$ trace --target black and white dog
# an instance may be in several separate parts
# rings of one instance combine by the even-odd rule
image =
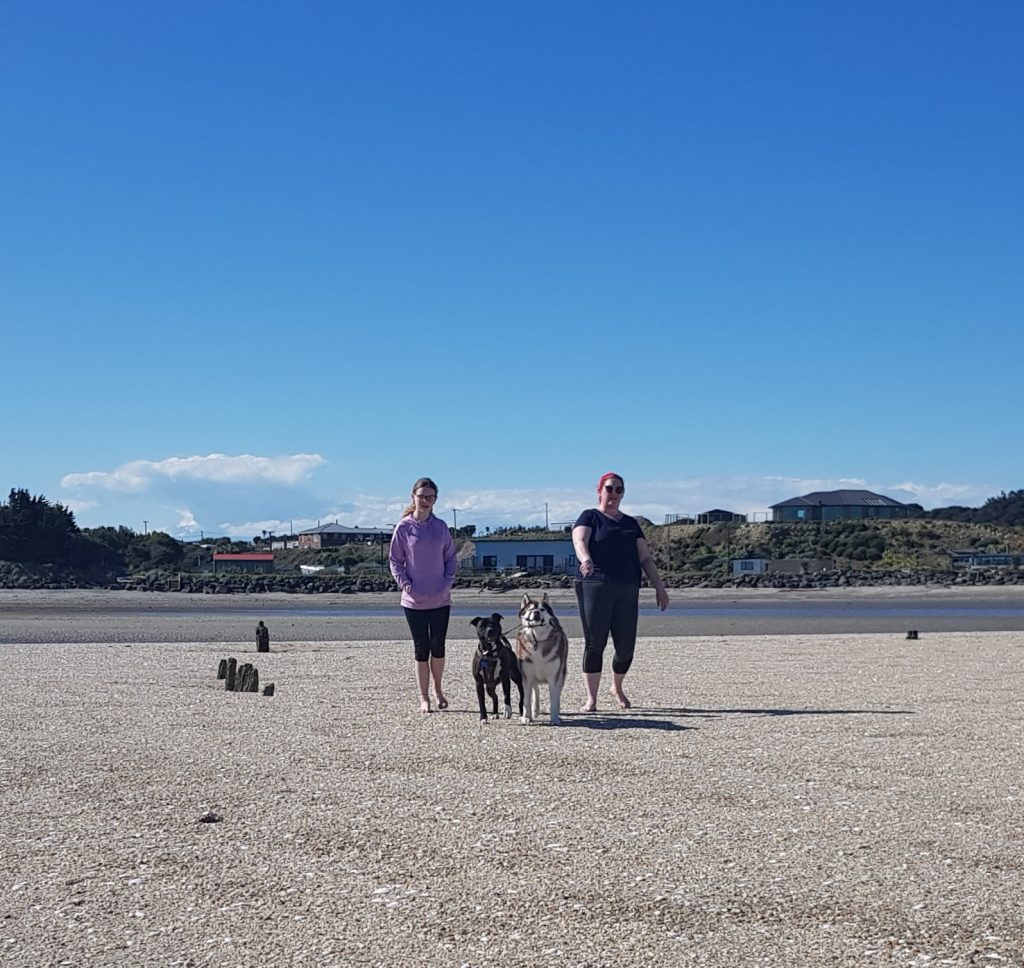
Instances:
[[[494,613],[489,617],[474,617],[470,623],[475,626],[479,641],[472,662],[472,672],[476,685],[481,724],[487,721],[485,693],[493,699],[493,716],[498,717],[497,685],[501,685],[504,702],[503,717],[510,720],[512,713],[510,702],[510,683],[515,683],[519,693],[519,714],[523,713],[523,686],[518,661],[501,628],[502,615]]]

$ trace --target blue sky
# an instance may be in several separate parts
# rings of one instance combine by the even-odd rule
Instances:
[[[653,518],[720,507],[752,514],[808,490],[857,485],[928,506],[967,503],[1024,485],[1018,370],[1024,348],[1023,12],[1017,3],[880,2],[532,3],[27,3],[7,2],[0,42],[0,342],[5,392],[0,488],[24,487],[73,507],[79,523],[245,536],[332,520],[369,526],[394,523],[415,478],[427,473],[441,484],[439,512],[482,527],[576,519],[600,473],[614,468],[627,478],[626,510]]]

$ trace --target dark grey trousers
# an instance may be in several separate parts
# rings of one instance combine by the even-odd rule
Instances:
[[[612,665],[613,672],[620,674],[628,672],[634,656],[637,629],[639,588],[631,583],[612,581],[576,581],[576,591],[584,635],[583,670],[586,674],[602,672],[604,651],[610,634],[612,638],[614,650]]]

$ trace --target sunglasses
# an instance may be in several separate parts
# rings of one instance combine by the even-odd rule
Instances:
[[[605,491],[611,493],[620,494],[624,493],[624,487],[619,485],[605,484],[603,487]]]

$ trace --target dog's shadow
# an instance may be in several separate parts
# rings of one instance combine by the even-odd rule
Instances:
[[[640,729],[664,731],[680,731],[698,728],[685,725],[675,721],[625,713],[618,713],[608,716],[591,713],[577,713],[562,717],[562,728],[575,727],[598,730]]]

